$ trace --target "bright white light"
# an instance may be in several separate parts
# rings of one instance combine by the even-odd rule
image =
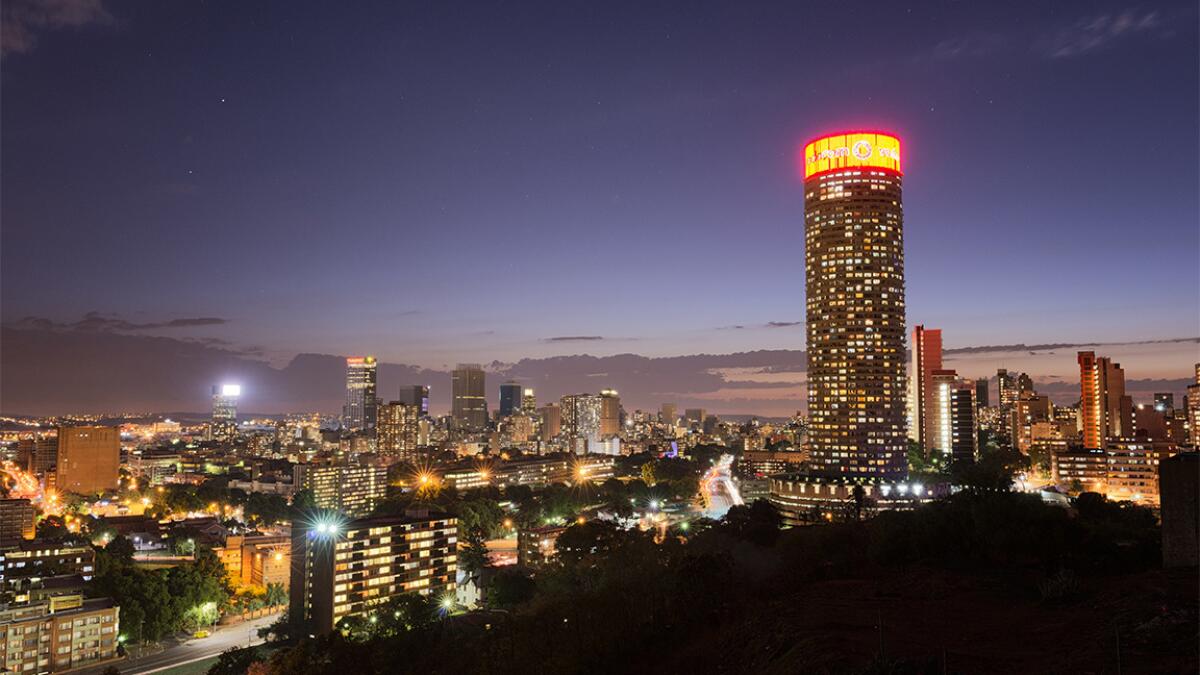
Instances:
[[[649,503],[650,508],[652,509],[656,509],[660,506],[657,500],[651,500]]]
[[[224,384],[221,389],[222,395],[236,397],[241,395],[241,386],[238,384]]]
[[[914,493],[919,496],[923,493],[924,489],[923,485],[919,484],[914,484],[912,488]]]
[[[897,487],[898,491],[902,494],[903,494],[907,493],[908,489],[908,485],[904,483],[901,483],[897,485]]]

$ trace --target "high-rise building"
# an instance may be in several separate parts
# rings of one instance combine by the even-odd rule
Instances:
[[[608,389],[600,391],[600,435],[603,440],[619,435],[621,430],[621,404],[618,392],[615,390]]]
[[[1080,351],[1077,356],[1081,374],[1080,421],[1085,448],[1105,448],[1108,440],[1132,433],[1132,423],[1133,411],[1131,398],[1125,395],[1125,380],[1124,373],[1119,364],[1114,364],[1108,357],[1097,357],[1094,352]]]
[[[56,462],[56,483],[59,490],[84,494],[115,490],[118,486],[120,459],[120,442],[118,428],[102,426],[75,426],[71,427],[60,427],[58,433],[58,452]]]
[[[1195,368],[1195,382],[1187,387],[1187,391],[1185,399],[1186,417],[1189,438],[1191,446],[1195,448],[1200,448],[1200,363],[1196,363]]]
[[[899,138],[883,133],[841,133],[822,137],[807,144],[803,152],[805,211],[809,447],[814,468],[823,473],[842,476],[893,478],[906,476],[905,347],[905,301],[902,190]]]
[[[969,381],[959,381],[949,389],[949,404],[951,420],[951,441],[950,450],[952,462],[973,462],[978,456],[977,407],[975,384]]]
[[[678,418],[676,404],[670,403],[665,403],[661,405],[660,414],[660,422],[670,425],[675,425]]]
[[[544,442],[549,442],[553,440],[561,434],[562,426],[562,411],[558,404],[551,403],[541,408],[541,440]]]
[[[312,492],[315,503],[319,508],[336,510],[349,516],[364,516],[370,513],[386,495],[388,482],[386,468],[381,466],[337,464],[333,465],[297,464],[293,466],[293,484],[297,490],[308,490]]]
[[[920,416],[926,423],[922,446],[927,457],[937,455],[949,458],[953,446],[952,405],[951,393],[957,383],[957,371],[938,369],[929,372],[924,382],[929,394],[925,403],[915,401],[923,411]],[[920,392],[922,398],[924,393]]]
[[[457,566],[457,521],[452,515],[423,511],[411,511],[402,516],[386,516],[360,519],[347,522],[333,514],[317,515],[312,521],[293,525],[291,551],[292,561],[289,614],[295,623],[306,626],[315,634],[327,634],[343,619],[349,617],[366,618],[385,608],[388,601],[405,594],[433,595],[440,600],[452,603]]]
[[[684,419],[687,420],[688,425],[694,424],[701,425],[706,415],[706,409],[700,408],[686,408],[684,412]]]
[[[975,380],[976,392],[975,398],[977,407],[982,408],[988,407],[989,403],[988,377],[982,377]]]
[[[418,445],[419,425],[422,416],[419,406],[393,401],[381,407],[377,429],[377,451],[386,456],[403,461],[411,462],[415,460]]]
[[[479,364],[459,364],[452,372],[452,418],[459,427],[470,430],[481,430],[486,427],[488,416],[486,396],[486,380],[484,371]]]
[[[424,416],[429,414],[429,387],[424,385],[407,385],[401,387],[397,401],[402,404],[416,407],[420,415]]]
[[[500,389],[499,415],[501,418],[510,416],[519,410],[522,402],[523,387],[519,384],[512,381],[501,384]]]
[[[1012,405],[1008,426],[1011,431],[1012,446],[1020,452],[1028,454],[1033,445],[1035,427],[1040,423],[1048,422],[1054,419],[1053,405],[1049,397],[1038,394],[1032,391],[1020,393],[1018,400]]]
[[[535,390],[531,388],[524,388],[521,406],[522,412],[531,415],[536,412],[537,406]]]
[[[571,451],[577,454],[586,454],[590,446],[600,441],[602,399],[599,395],[589,394],[564,395],[560,400],[561,418],[561,434]]]
[[[225,384],[212,387],[211,392],[212,409],[211,422],[209,429],[209,438],[221,441],[228,441],[234,439],[237,433],[237,409],[241,391],[240,385],[234,384]]]
[[[236,384],[224,384],[212,387],[212,422],[215,424],[229,422],[236,424],[238,400],[241,394],[241,386]]]
[[[942,370],[942,337],[940,329],[927,329],[921,324],[913,328],[910,349],[910,363],[908,371],[908,394],[907,399],[908,421],[908,437],[917,443],[927,455],[935,448],[944,452],[949,450],[949,445],[940,445],[930,440],[936,438],[949,442],[948,428],[944,437],[937,434],[942,430],[942,422],[929,412],[938,393],[933,382],[933,373]],[[951,381],[955,376],[951,370]],[[947,407],[944,414],[950,414]]]
[[[350,357],[346,359],[346,400],[343,413],[343,423],[346,429],[353,431],[373,429],[377,421],[377,362],[373,355],[363,357]]]

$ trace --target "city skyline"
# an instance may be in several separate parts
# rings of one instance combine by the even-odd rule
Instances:
[[[1179,58],[1194,42],[1194,7],[1174,2],[1134,9],[1081,2],[1052,10],[912,7],[874,8],[860,38],[874,46],[844,54],[819,79],[799,84],[805,50],[839,54],[840,38],[808,29],[828,18],[820,8],[725,9],[719,25],[767,30],[754,48],[738,42],[717,62],[701,54],[713,20],[599,9],[580,24],[572,15],[450,17],[438,10],[350,9],[331,25],[301,11],[284,27],[265,22],[252,8],[224,7],[213,53],[256,56],[256,68],[231,70],[208,62],[188,31],[217,15],[186,7],[114,7],[98,3],[94,20],[73,27],[31,26],[34,42],[4,54],[4,116],[9,130],[4,157],[4,323],[7,330],[44,329],[96,342],[145,335],[212,345],[283,367],[297,354],[375,354],[383,361],[440,369],[457,363],[632,353],[653,358],[803,347],[803,284],[794,271],[803,249],[802,190],[796,155],[803,141],[827,131],[857,127],[887,128],[907,141],[908,321],[943,327],[949,349],[1004,344],[1137,342],[1194,338],[1200,293],[1184,271],[1194,265],[1196,166],[1171,148],[1196,146],[1195,59]],[[310,79],[274,81],[292,39],[353,31],[371,19],[395,20],[404,41],[365,40],[356,50],[360,70],[313,67]],[[443,27],[454,22],[485,53],[506,53],[507,78],[490,84],[485,63],[403,31],[406,22]],[[1175,369],[1155,362],[1145,377],[1184,380],[1195,345],[1179,342]],[[448,57],[424,76],[398,66],[412,49]],[[627,50],[614,51],[604,20],[637,28]],[[76,242],[57,263],[69,267],[76,283],[55,283],[48,257]],[[150,97],[166,112],[151,119],[120,115]],[[82,85],[99,67],[122,76],[100,91]],[[1105,275],[1084,272],[1119,252],[1137,263],[1107,265]],[[613,75],[616,64],[658,63],[641,74]],[[305,57],[325,64],[322,42],[312,40]],[[1123,158],[1149,157],[1136,171],[1122,171]],[[586,44],[565,50],[556,40],[583,35]],[[1021,12],[1036,12],[1038,29],[1021,26]],[[1154,200],[1125,201],[1128,190],[1155,194]],[[455,265],[470,265],[459,283],[449,283]],[[510,37],[490,29],[518,23]],[[272,131],[251,120],[280,119]]]

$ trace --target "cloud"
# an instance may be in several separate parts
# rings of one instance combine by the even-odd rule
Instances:
[[[961,58],[975,58],[987,56],[1004,50],[1007,45],[1007,41],[1003,36],[992,33],[971,33],[943,40],[933,47],[933,58],[940,60],[953,60]]]
[[[180,318],[161,322],[137,323],[126,320],[114,315],[105,315],[98,312],[89,312],[79,321],[67,323],[59,323],[43,317],[26,317],[15,323],[14,327],[19,328],[60,331],[107,332],[131,332],[145,330],[211,326],[228,324],[228,319],[213,317]]]
[[[778,328],[799,326],[805,323],[801,321],[771,321],[764,325],[768,328]]]
[[[1113,343],[1050,343],[1029,345],[1021,343],[1002,345],[991,345],[954,348],[942,350],[944,354],[969,354],[999,352],[1027,352],[1031,354],[1041,351],[1047,351],[1061,349],[1075,349],[1085,347],[1100,347],[1120,345],[1142,345],[1188,343],[1200,343],[1200,337],[1181,338]]]
[[[544,338],[544,342],[592,342],[605,340],[604,336],[555,336],[555,337]]]
[[[1165,37],[1170,33],[1166,28],[1166,23],[1158,11],[1152,10],[1143,12],[1135,8],[1129,8],[1115,14],[1108,13],[1082,18],[1071,26],[1041,40],[1035,48],[1051,58],[1070,58],[1104,49],[1118,41],[1132,37],[1149,35]]]
[[[113,22],[113,16],[104,8],[102,0],[6,0],[0,13],[0,55],[29,52],[35,47],[39,34],[48,31],[66,28],[79,28],[90,25],[105,25]]]

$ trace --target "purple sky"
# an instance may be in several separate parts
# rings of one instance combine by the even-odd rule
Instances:
[[[256,349],[280,366],[298,352],[378,354],[383,360],[426,366],[582,353],[664,355],[804,348],[803,324],[803,306],[803,199],[793,163],[797,143],[816,134],[855,126],[893,129],[904,141],[909,322],[943,327],[947,347],[1010,343],[1123,342],[1196,336],[1200,319],[1197,273],[1197,17],[1195,3],[708,3],[582,2],[510,3],[137,3],[66,0],[53,8],[12,0],[3,8],[2,311],[6,324],[31,316],[73,324],[91,311],[145,334],[215,340]],[[1197,350],[1184,342],[1178,365],[1145,377],[1183,376]]]

